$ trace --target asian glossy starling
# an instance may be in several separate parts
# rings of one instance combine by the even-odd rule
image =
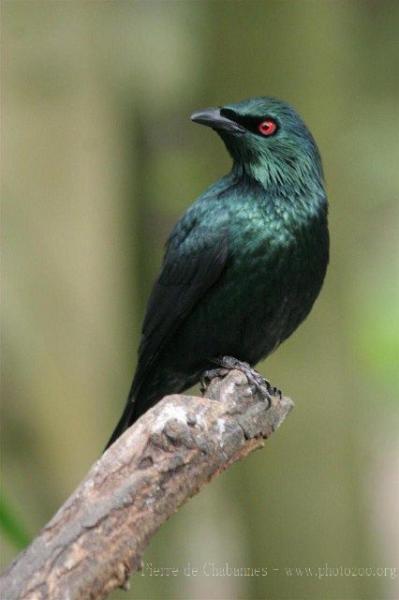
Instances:
[[[211,186],[189,207],[170,234],[160,274],[151,293],[144,321],[136,371],[124,412],[110,440],[108,446],[145,411],[167,394],[180,392],[198,382],[204,372],[216,363],[229,366],[237,359],[253,366],[276,349],[308,315],[323,283],[329,256],[329,238],[327,220],[327,202],[320,156],[312,135],[297,112],[288,103],[269,97],[257,97],[237,103],[195,112],[191,117],[192,121],[211,127],[219,134],[233,160],[232,170]]]

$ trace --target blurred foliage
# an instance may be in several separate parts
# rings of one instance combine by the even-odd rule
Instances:
[[[27,546],[30,541],[30,538],[23,526],[20,517],[17,517],[9,503],[3,496],[0,499],[0,529],[2,533],[16,549],[20,550]]]
[[[115,593],[114,598],[221,598],[398,599],[399,577],[368,577],[288,575],[286,568],[353,567],[394,567],[399,553],[398,490],[398,309],[399,305],[398,198],[399,54],[398,49],[399,3],[342,0],[270,1],[146,1],[10,0],[2,3],[2,226],[3,243],[2,354],[2,485],[30,531],[35,532],[48,520],[97,458],[121,411],[133,372],[141,321],[150,286],[158,270],[167,232],[188,204],[229,167],[229,158],[215,135],[190,123],[188,116],[195,109],[261,94],[283,97],[299,109],[317,139],[323,156],[330,201],[331,263],[323,291],[308,321],[260,369],[296,401],[296,410],[264,450],[231,469],[176,514],[154,538],[146,554],[144,574],[133,577],[130,593]],[[268,577],[234,577],[211,574],[203,565],[222,567],[226,562],[231,566],[268,568]],[[157,577],[151,574],[149,565],[200,568],[200,576]],[[16,552],[4,539],[0,558],[5,566]]]

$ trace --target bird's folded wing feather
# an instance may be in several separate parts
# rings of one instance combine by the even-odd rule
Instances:
[[[219,278],[226,264],[228,254],[227,233],[223,227],[216,227],[210,228],[196,226],[180,241],[179,236],[171,237],[168,246],[160,275],[153,288],[149,301],[142,332],[142,337],[139,350],[139,362],[132,388],[133,395],[137,392],[161,350],[182,322],[207,291]]]

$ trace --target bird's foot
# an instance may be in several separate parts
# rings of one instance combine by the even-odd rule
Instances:
[[[211,380],[215,377],[224,377],[231,370],[235,369],[240,371],[246,376],[249,385],[253,394],[259,393],[262,398],[266,398],[271,405],[272,396],[282,397],[282,392],[277,388],[271,385],[269,381],[264,378],[261,374],[254,369],[247,363],[230,356],[224,356],[219,358],[214,359],[213,362],[218,365],[218,368],[205,371],[201,378],[201,391],[204,392]]]
[[[216,368],[212,369],[208,369],[201,374],[200,379],[200,390],[203,395],[206,391],[210,383],[214,378],[218,377],[222,378],[226,376],[229,370],[222,368]]]

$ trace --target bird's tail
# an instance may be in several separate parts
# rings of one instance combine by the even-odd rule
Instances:
[[[104,453],[122,434],[127,429],[132,425],[137,418],[136,409],[135,403],[133,398],[129,395],[125,408],[122,415],[115,428],[104,450]]]

